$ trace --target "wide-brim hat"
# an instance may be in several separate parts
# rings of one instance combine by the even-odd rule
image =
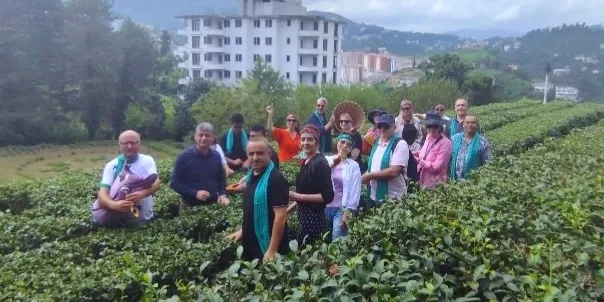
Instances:
[[[387,113],[387,111],[383,108],[379,107],[375,109],[368,113],[367,118],[367,119],[370,123],[375,125],[375,117],[385,113]]]
[[[353,121],[353,125],[354,129],[360,129],[364,126],[365,122],[365,113],[361,106],[354,102],[346,101],[337,105],[334,109],[333,114],[335,118],[335,124],[334,126],[338,132],[341,131],[340,122],[340,116],[344,113],[348,113],[351,117]]]
[[[440,114],[434,111],[426,113],[425,118],[423,122],[423,124],[427,126],[429,125],[433,125],[442,126],[445,124],[445,120],[440,116]]]

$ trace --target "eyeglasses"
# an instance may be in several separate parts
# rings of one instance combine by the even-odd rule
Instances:
[[[443,108],[437,107],[439,108],[435,108],[436,111],[444,111],[444,108]]]
[[[385,130],[389,130],[391,127],[391,125],[387,124],[378,124],[377,127],[378,129]]]
[[[326,105],[319,104],[315,105],[319,108],[324,108],[325,106]]]
[[[287,119],[287,122],[290,122],[293,123],[298,121],[295,119]]]
[[[351,123],[353,122],[350,120],[340,120],[341,125],[342,124],[346,124]]]
[[[122,146],[126,146],[130,145],[134,146],[139,144],[141,142],[139,141],[129,141],[125,142],[120,142],[118,143]]]

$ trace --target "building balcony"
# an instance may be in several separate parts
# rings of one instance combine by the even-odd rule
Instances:
[[[318,48],[299,48],[298,52],[300,53],[298,54],[311,55],[317,55],[321,53],[321,50]]]
[[[209,44],[210,45],[202,45],[202,51],[206,53],[222,53],[225,51],[223,47],[217,45],[213,45]]]
[[[224,36],[224,31],[221,29],[205,27],[201,31],[203,35],[210,36]]]
[[[225,69],[225,66],[216,62],[204,62],[203,61],[202,66],[204,70],[221,70]]]
[[[300,65],[302,66],[298,66],[298,71],[301,72],[318,72],[319,68],[319,65],[315,66],[309,65]]]
[[[320,37],[321,35],[321,31],[307,30],[298,30],[298,36],[301,37]]]

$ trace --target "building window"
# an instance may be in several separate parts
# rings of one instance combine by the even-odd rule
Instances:
[[[205,70],[204,73],[204,77],[207,78],[211,78],[212,76],[212,74],[210,70]]]
[[[200,19],[193,19],[191,24],[192,26],[192,31],[199,31],[200,29]]]
[[[211,61],[212,57],[211,54],[208,53],[204,53],[204,61],[208,62]]]
[[[334,43],[334,48],[333,52],[336,53],[334,52],[338,52],[339,48],[338,47],[338,40],[335,40]]]
[[[242,43],[242,37],[236,37],[236,43],[237,45],[241,45]]]
[[[260,20],[254,20],[254,27],[256,28],[260,28]]]
[[[242,71],[237,71],[235,72],[236,78],[242,78]]]
[[[327,68],[328,62],[328,58],[327,56],[323,56],[323,67],[326,68]]]
[[[316,56],[313,56],[313,66],[317,67],[315,66],[317,66],[317,62],[318,60]]]
[[[212,44],[212,37],[206,36],[204,36],[204,44],[209,45],[207,44]]]
[[[335,23],[334,28],[334,37],[338,37],[339,33],[338,35],[339,28],[339,24]]]
[[[200,36],[193,36],[192,39],[192,48],[196,49],[200,48]]]
[[[199,69],[193,69],[193,78],[200,78],[201,76],[201,70]]]
[[[218,63],[221,64],[223,63],[223,56],[222,55],[218,55]]]
[[[229,70],[225,70],[224,73],[224,78],[230,78],[231,76],[231,74]]]
[[[313,48],[316,49],[318,48],[318,40],[314,39],[316,40],[313,40]]]
[[[222,47],[223,43],[223,39],[219,38],[218,39],[218,46],[221,47]]]
[[[266,21],[265,19],[265,27],[268,28],[272,28],[272,21],[271,19],[267,19]]]
[[[236,19],[235,22],[235,27],[237,28],[241,28],[242,26],[242,20],[240,19]]]
[[[211,27],[212,25],[212,20],[210,19],[204,19],[203,23],[204,27]]]
[[[300,48],[304,48],[304,40],[302,39],[300,39]]]
[[[317,73],[313,73],[312,78],[312,83],[315,84],[317,83]]]
[[[325,39],[323,41],[323,51],[327,51],[328,49],[328,41],[329,40]]]
[[[300,66],[303,66],[303,58],[301,55],[299,59],[300,62]]]
[[[334,56],[333,61],[333,68],[337,68],[337,56]]]
[[[260,37],[254,37],[254,45],[260,45]]]
[[[289,62],[290,62],[290,55],[287,55],[286,57],[286,61]]]
[[[272,38],[270,37],[266,37],[265,40],[265,45],[272,45]]]
[[[329,27],[329,23],[326,21],[324,21],[324,33],[327,34],[328,32]]]
[[[230,45],[230,37],[224,37],[224,43],[222,44],[226,45]]]
[[[286,79],[290,79],[290,73],[288,72],[286,72]]]
[[[200,53],[192,53],[192,65],[197,66],[201,65],[200,64]]]
[[[327,75],[326,73],[322,73],[322,83],[324,83],[324,85],[327,81]]]
[[[229,28],[230,26],[230,20],[224,20],[223,25],[224,28]]]
[[[272,62],[272,56],[270,55],[265,55],[265,62],[270,63]]]
[[[314,31],[318,31],[319,29],[319,23],[320,22],[316,21],[314,23]]]
[[[288,45],[291,43],[291,39],[288,37],[286,41]]]
[[[302,21],[300,21],[300,30],[304,30],[304,22]]]
[[[258,62],[256,61],[260,60],[260,55],[258,54],[254,54],[253,57],[254,62]]]
[[[291,25],[291,20],[288,19],[287,22],[287,26],[290,27]]]
[[[335,72],[333,72],[333,84],[336,84],[337,82],[337,73]]]
[[[302,75],[300,72],[299,77],[299,81],[301,85],[303,82]]]
[[[236,62],[241,62],[242,60],[242,54],[236,54]]]
[[[230,54],[224,54],[224,60],[225,62],[229,62],[231,61],[230,56]]]

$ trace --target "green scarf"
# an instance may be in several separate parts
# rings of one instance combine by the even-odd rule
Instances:
[[[396,147],[394,144],[397,139],[396,133],[391,138],[382,157],[381,163],[380,170],[384,170],[390,167],[390,161],[393,149]],[[383,201],[387,197],[388,189],[388,180],[377,180],[376,196],[376,200],[375,202],[379,203]],[[372,165],[373,157],[381,139],[381,137],[378,137],[372,148],[372,150],[368,162],[368,170],[366,171],[371,171]],[[370,184],[367,184],[367,195],[368,205],[371,201],[371,188]]]
[[[326,149],[327,143],[326,138],[327,140],[327,135],[325,134],[323,134],[321,135],[320,152],[324,153]],[[325,124],[319,113],[316,111],[312,113],[314,114],[314,116],[318,119],[320,124],[323,129],[322,131],[321,129],[321,133],[324,131]]]
[[[269,177],[274,167],[274,163],[270,160],[268,167],[264,172],[258,184],[254,193],[254,227],[256,236],[261,249],[262,253],[266,253],[270,242],[268,215],[268,200],[267,194]],[[253,171],[250,169],[247,176],[248,187],[251,180]]]
[[[126,164],[131,164],[137,161],[139,157],[138,153],[134,159],[128,159],[122,154],[120,154],[117,158],[117,162],[114,173],[114,181],[121,172]]]
[[[458,120],[457,121],[457,116],[455,116],[451,119],[451,123],[450,132],[449,132],[451,137],[456,134],[457,134],[458,129],[460,124]]]
[[[465,155],[464,173],[464,177],[468,175],[471,170],[478,166],[478,152],[479,154],[481,136],[477,133],[476,133],[470,144],[469,148]],[[464,136],[462,132],[453,142],[453,146],[452,159],[450,169],[450,180],[457,180],[456,168],[457,170],[457,160],[462,143],[464,139]]]
[[[227,134],[226,139],[226,154],[231,154],[232,152],[234,141],[233,129],[231,128],[230,128]],[[245,152],[248,140],[247,136],[244,130],[240,130],[242,147]]]

